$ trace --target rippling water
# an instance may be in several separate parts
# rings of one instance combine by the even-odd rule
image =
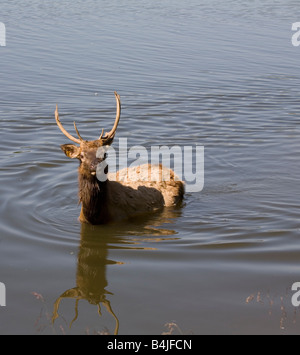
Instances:
[[[291,24],[297,22],[298,4],[293,1],[189,1],[184,4],[180,1],[93,1],[67,0],[47,2],[30,0],[23,4],[4,0],[0,6],[0,21],[6,25],[6,47],[0,47],[1,184],[0,261],[0,281],[6,284],[6,307],[0,307],[0,334],[78,334],[104,332],[124,334],[161,334],[173,327],[174,332],[187,334],[300,333],[300,316],[291,303],[291,285],[300,279],[299,173],[300,134],[299,123],[300,48],[291,45]],[[68,143],[54,122],[55,103],[59,105],[61,118],[70,131],[75,119],[83,136],[92,139],[101,132],[101,128],[109,129],[115,117],[114,89],[122,96],[122,115],[117,135],[128,139],[129,146],[142,145],[148,148],[154,145],[203,145],[205,149],[205,179],[203,192],[187,193],[182,207],[116,225],[94,227],[78,223],[77,164],[64,156],[58,145]]]

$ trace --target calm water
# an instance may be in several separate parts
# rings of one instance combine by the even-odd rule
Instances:
[[[0,334],[79,334],[103,332],[126,334],[160,334],[169,330],[166,324],[174,323],[172,332],[188,334],[291,334],[300,332],[300,313],[291,303],[291,284],[300,280],[299,165],[300,141],[299,117],[300,109],[300,48],[291,45],[292,23],[300,21],[299,4],[295,1],[180,1],[116,1],[74,0],[17,2],[3,0],[0,6],[0,21],[6,25],[6,47],[0,47],[0,72],[1,162],[0,281],[6,284],[6,307],[0,307]],[[95,139],[104,127],[109,130],[115,116],[114,89],[122,96],[122,116],[116,137],[128,139],[129,145],[203,145],[205,149],[205,180],[203,192],[187,194],[182,207],[117,225],[92,227],[81,225],[77,220],[80,209],[77,203],[77,163],[65,157],[59,148],[60,144],[68,143],[55,124],[54,115],[55,103],[59,104],[62,120],[70,131],[75,118],[83,136]],[[100,301],[102,316],[98,315]],[[53,326],[50,320],[57,316]]]

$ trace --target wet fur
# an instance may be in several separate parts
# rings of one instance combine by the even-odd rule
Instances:
[[[99,182],[97,177],[84,172],[79,167],[79,199],[82,205],[80,217],[80,221],[95,224],[101,224],[124,219],[147,213],[156,211],[166,206],[173,206],[177,204],[182,200],[184,192],[184,186],[181,181],[177,181],[176,176],[172,170],[164,168],[160,165],[144,165],[144,166],[121,170],[116,175],[112,174],[108,175],[109,179],[114,178],[115,181],[108,180],[104,182]],[[170,175],[170,181],[162,181],[162,173],[167,171]],[[153,173],[158,181],[151,181],[150,176],[151,168]],[[131,177],[133,181],[128,178]]]
[[[79,201],[82,205],[80,217],[80,221],[87,222],[93,224],[102,224],[106,223],[110,221],[110,217],[108,211],[106,207],[107,203],[107,182],[99,182],[96,177],[91,175],[87,176],[85,175],[79,174]]]

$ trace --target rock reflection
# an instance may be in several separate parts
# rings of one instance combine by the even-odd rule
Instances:
[[[103,305],[115,320],[115,325],[114,334],[117,335],[119,330],[119,320],[106,296],[114,294],[107,290],[108,284],[106,273],[107,265],[124,264],[120,262],[108,259],[108,252],[112,249],[156,249],[143,246],[140,244],[146,241],[158,242],[164,240],[173,240],[177,231],[166,228],[160,228],[164,224],[171,224],[180,214],[180,208],[173,209],[166,209],[153,215],[151,219],[147,218],[134,221],[121,225],[101,226],[93,226],[86,224],[81,224],[81,237],[77,260],[76,287],[71,288],[62,293],[55,301],[52,318],[52,325],[59,316],[59,310],[62,299],[75,299],[75,316],[71,322],[70,327],[77,320],[79,313],[79,300],[86,300],[92,305],[96,306],[97,312],[101,317],[101,305]]]

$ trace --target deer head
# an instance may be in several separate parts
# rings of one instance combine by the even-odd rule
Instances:
[[[71,158],[75,158],[79,159],[80,163],[79,171],[82,175],[89,176],[95,176],[98,164],[105,160],[106,156],[105,149],[101,150],[99,155],[99,148],[111,145],[113,141],[116,132],[120,117],[121,109],[120,97],[115,91],[115,95],[117,107],[116,117],[114,125],[112,129],[104,135],[104,129],[102,129],[102,133],[98,139],[91,141],[84,140],[81,136],[76,126],[76,124],[74,121],[74,125],[78,138],[76,138],[66,131],[59,119],[58,108],[56,105],[55,117],[57,125],[67,138],[76,143],[80,145],[68,144],[61,145],[61,148],[66,155]]]

